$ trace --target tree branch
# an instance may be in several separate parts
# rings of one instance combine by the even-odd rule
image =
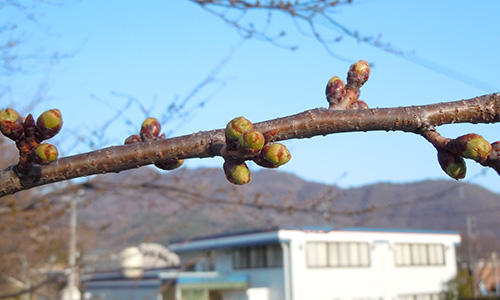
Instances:
[[[479,96],[473,99],[419,106],[354,110],[332,110],[324,108],[313,109],[298,114],[253,124],[256,129],[262,132],[273,132],[270,142],[292,139],[299,139],[344,132],[371,131],[397,131],[410,132],[422,135],[436,126],[457,123],[491,123],[500,122],[500,93]],[[11,166],[0,172],[0,197],[38,186],[91,175],[121,171],[155,163],[162,163],[177,159],[204,158],[223,155],[221,145],[225,145],[225,129],[202,131],[189,135],[142,143],[111,147],[78,155],[61,158],[47,165],[33,165],[28,174],[20,178],[16,172],[16,166]],[[485,163],[497,169],[499,165],[497,156]]]

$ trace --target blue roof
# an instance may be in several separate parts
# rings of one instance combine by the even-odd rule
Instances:
[[[416,229],[378,228],[346,227],[314,227],[281,227],[277,228],[237,232],[207,236],[190,240],[186,240],[178,243],[172,250],[179,253],[201,250],[254,246],[274,244],[275,243],[287,242],[288,241],[281,240],[277,234],[256,239],[250,240],[243,240],[228,242],[215,242],[211,245],[201,244],[196,245],[196,242],[200,242],[212,240],[217,240],[234,237],[243,237],[247,235],[252,235],[256,234],[277,232],[280,230],[294,230],[306,232],[327,232],[336,231],[347,232],[345,231],[368,232],[395,233],[424,234],[459,234],[459,232],[442,230]]]

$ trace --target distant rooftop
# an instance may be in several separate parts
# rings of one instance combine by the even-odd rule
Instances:
[[[229,238],[235,238],[248,236],[258,234],[263,234],[277,232],[281,230],[287,230],[307,232],[320,232],[325,233],[334,231],[347,232],[369,232],[392,233],[423,234],[459,234],[459,232],[446,230],[415,229],[389,228],[374,228],[370,227],[366,228],[360,227],[329,227],[315,226],[293,227],[285,226],[283,227],[274,227],[266,229],[258,229],[254,230],[224,233],[193,238],[176,241],[173,241],[171,244],[182,248],[182,244],[195,242],[200,243],[205,241]],[[264,243],[281,242],[277,236],[275,237],[269,237],[260,240],[256,243]],[[253,245],[257,242],[248,242],[248,245]]]

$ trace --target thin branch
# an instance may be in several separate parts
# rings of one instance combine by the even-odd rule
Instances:
[[[275,132],[270,142],[292,139],[299,139],[344,132],[371,131],[400,131],[422,134],[423,129],[444,124],[461,123],[489,123],[500,122],[500,94],[489,94],[472,99],[453,102],[419,106],[338,111],[321,108],[310,110],[294,115],[262,122],[255,124],[255,128],[262,132]],[[111,147],[78,155],[61,158],[48,165],[41,166],[35,165],[30,169],[28,176],[22,179],[17,176],[14,165],[0,172],[0,197],[37,186],[91,175],[121,171],[155,163],[162,163],[175,159],[203,158],[221,156],[221,145],[225,144],[224,129],[202,131],[189,135],[142,143]],[[499,159],[495,158],[487,164],[495,169],[499,167]]]
[[[17,292],[8,293],[4,294],[0,294],[0,299],[10,299],[15,298],[27,293],[32,293],[44,286],[53,282],[57,282],[57,277],[50,277],[45,280],[29,288],[21,290]]]

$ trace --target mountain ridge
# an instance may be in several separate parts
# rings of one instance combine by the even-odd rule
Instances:
[[[481,238],[489,243],[500,240],[500,195],[473,184],[442,180],[429,180],[410,183],[376,183],[359,187],[345,188],[305,180],[291,173],[265,169],[252,173],[252,182],[244,186],[235,186],[228,183],[221,169],[205,168],[191,169],[185,168],[172,172],[159,172],[150,167],[111,175],[106,175],[93,182],[94,187],[87,192],[87,197],[92,198],[80,211],[80,219],[90,226],[109,228],[99,237],[109,243],[105,247],[125,242],[130,243],[153,241],[164,243],[174,240],[241,231],[285,226],[292,227],[312,226],[411,229],[449,230],[466,233],[466,218],[473,218],[472,230],[477,239]]]

